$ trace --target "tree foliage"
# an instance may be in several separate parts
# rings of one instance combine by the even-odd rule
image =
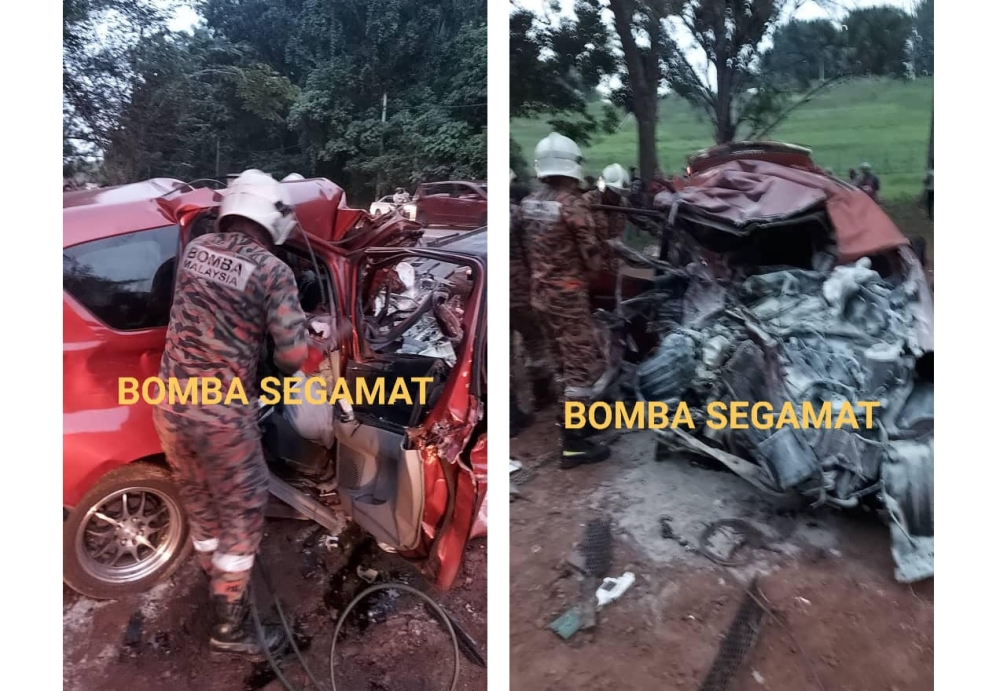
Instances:
[[[106,150],[118,126],[118,117],[126,106],[133,86],[138,78],[135,68],[137,47],[147,35],[162,30],[170,4],[151,0],[63,0],[63,66],[64,166],[70,170],[82,167],[87,157]]]
[[[108,59],[110,81],[121,88],[113,108],[100,109],[106,119],[93,143],[103,156],[106,181],[116,183],[163,175],[188,179],[219,176],[257,166],[279,176],[292,172],[329,177],[353,194],[371,197],[391,187],[442,178],[482,178],[486,171],[486,0],[472,2],[399,0],[204,0],[199,3],[203,24],[191,34],[167,32],[162,17],[135,17],[135,41]],[[127,4],[127,0],[80,1],[70,16],[66,50],[85,82],[102,73],[83,59],[95,43],[79,27],[100,26],[107,14],[98,4]],[[67,113],[64,136],[71,137],[83,122],[81,107]],[[74,93],[67,89],[64,100],[72,107]]]
[[[932,0],[922,0],[913,18],[897,7],[881,6],[854,9],[840,19],[800,21],[792,20],[775,30],[772,48],[763,56],[762,69],[781,81],[803,90],[816,80],[848,76],[860,77],[873,76],[904,77],[910,64],[917,75],[933,74],[933,29]]]
[[[933,0],[920,0],[913,17],[896,7],[868,7],[845,12],[838,0],[813,0],[830,18],[801,21],[794,18],[804,0],[577,0],[574,9],[582,40],[571,32],[565,43],[548,28],[552,23],[521,9],[511,14],[511,73],[512,117],[543,112],[584,113],[588,77],[615,84],[610,101],[636,117],[641,175],[648,178],[658,164],[656,137],[658,100],[667,90],[676,93],[708,117],[717,143],[768,132],[787,115],[834,82],[850,76],[904,76],[911,67],[918,74],[933,74]]]
[[[808,88],[814,81],[846,76],[852,71],[847,33],[842,30],[840,23],[827,19],[799,20],[793,19],[775,29],[772,41],[772,47],[763,54],[761,62],[761,70],[783,85],[800,90]]]
[[[602,17],[602,8],[597,0],[577,0],[572,17],[540,16],[519,7],[510,14],[510,117],[527,117],[545,114],[550,127],[582,144],[588,144],[596,133],[611,130],[616,119],[613,108],[607,106],[598,114],[587,105],[595,100],[597,87],[606,76],[615,72],[616,64],[610,35]],[[527,172],[525,154],[511,140],[511,168],[521,177]]]
[[[913,55],[913,62],[915,73],[919,76],[933,76],[934,72],[934,5],[933,0],[921,0],[916,6],[914,16]]]
[[[663,55],[667,83],[674,92],[708,115],[713,125],[716,143],[731,141],[736,136],[737,128],[746,123],[758,124],[781,106],[779,91],[768,79],[768,74],[758,68],[763,44],[785,12],[793,8],[793,0],[686,0],[677,17],[677,23],[681,28],[670,35]],[[705,62],[707,69],[700,71],[688,56],[685,34],[693,43],[695,54]]]
[[[900,8],[887,6],[856,9],[850,12],[844,21],[852,65],[852,74],[856,76],[905,76],[908,48],[913,29],[913,18]]]

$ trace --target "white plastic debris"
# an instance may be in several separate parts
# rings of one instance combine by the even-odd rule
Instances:
[[[764,685],[765,683],[765,678],[756,670],[752,670],[752,675],[757,684]]]
[[[300,404],[287,406],[284,413],[295,430],[302,438],[320,444],[329,449],[333,447],[335,440],[335,433],[333,407],[324,401],[313,402],[306,399],[306,384],[309,378],[299,370],[292,378],[296,380],[293,396],[301,400]],[[315,390],[312,395],[320,395]],[[345,400],[337,403],[347,403]]]
[[[602,608],[608,604],[617,600],[631,587],[635,580],[634,574],[630,572],[625,572],[620,578],[605,578],[602,584],[596,592],[598,602],[597,609]]]
[[[510,464],[509,469],[510,475],[522,469],[522,465],[519,461],[511,459],[508,464]]]
[[[332,330],[327,320],[315,319],[310,322],[310,326],[313,332],[320,336],[322,338],[328,338]]]
[[[404,286],[405,290],[408,292],[414,288],[416,283],[416,276],[414,267],[407,262],[401,262],[395,266],[395,272]]]

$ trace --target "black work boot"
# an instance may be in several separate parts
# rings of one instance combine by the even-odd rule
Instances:
[[[554,392],[554,385],[553,380],[549,377],[538,377],[532,380],[532,395],[534,402],[534,407],[536,411],[544,410],[557,402],[557,397]]]
[[[608,431],[608,428],[603,429],[599,429],[590,424],[589,421],[581,428],[574,431],[583,438],[588,439],[604,433]]]
[[[264,661],[266,657],[257,634],[256,628],[251,620],[246,595],[235,603],[229,603],[222,597],[214,596],[213,600],[216,622],[210,635],[209,646],[211,652],[216,655],[221,654],[241,655],[256,661]],[[264,639],[272,655],[276,657],[283,652],[289,642],[282,626],[262,625],[264,630]]]
[[[595,444],[582,435],[580,430],[568,430],[562,427],[562,450],[560,462],[560,469],[571,469],[581,465],[603,462],[610,457],[611,453],[609,448]]]
[[[510,398],[510,438],[516,437],[531,425],[533,421],[533,416],[520,410],[516,397],[512,394]]]

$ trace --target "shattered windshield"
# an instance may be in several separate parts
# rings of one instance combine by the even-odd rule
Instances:
[[[382,354],[393,353],[439,358],[449,366],[454,366],[458,349],[464,337],[464,319],[467,300],[472,290],[471,270],[462,264],[421,257],[409,257],[388,266],[382,266],[377,270],[384,277],[364,313],[368,343],[374,352]]]

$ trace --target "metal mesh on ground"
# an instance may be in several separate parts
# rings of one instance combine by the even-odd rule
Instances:
[[[767,613],[760,603],[762,598],[755,579],[749,586],[735,618],[722,643],[712,666],[698,691],[726,691],[737,673],[741,665],[745,662],[756,643]]]
[[[581,548],[581,552],[584,558],[585,567],[588,575],[601,578],[607,575],[611,566],[611,525],[610,520],[603,518],[591,520],[586,527]]]

